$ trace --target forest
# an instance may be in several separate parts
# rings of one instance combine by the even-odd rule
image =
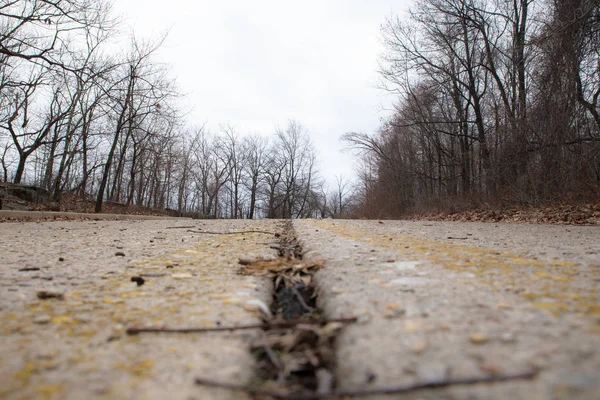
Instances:
[[[395,217],[429,210],[458,211],[483,205],[537,205],[561,202],[575,204],[585,202],[597,203],[600,197],[600,4],[597,0],[417,0],[412,5],[407,18],[389,17],[382,27],[382,38],[386,49],[380,60],[381,88],[396,97],[393,115],[383,123],[376,134],[348,132],[342,138],[357,154],[361,162],[354,214],[372,217]]]
[[[598,202],[600,197],[600,0],[414,0],[406,16],[390,16],[380,27],[384,51],[379,60],[380,90],[395,99],[392,114],[383,119],[378,132],[347,132],[340,138],[359,162],[355,183],[346,176],[335,176],[335,183],[327,185],[319,173],[317,152],[301,122],[292,120],[269,135],[249,135],[226,123],[214,132],[205,126],[191,126],[179,101],[183,95],[168,67],[154,58],[165,38],[141,39],[131,35],[125,44],[109,2],[102,0],[0,0],[0,181],[13,184],[29,184],[45,189],[54,203],[68,196],[94,200],[96,213],[108,201],[212,218],[264,218],[342,217],[395,218],[430,210],[455,211],[486,205]]]
[[[153,57],[165,38],[141,39],[131,36],[124,52],[113,43],[122,39],[117,19],[112,17],[110,3],[97,0],[37,0],[33,1],[1,0],[0,5],[0,147],[1,181],[10,183],[36,185],[50,193],[50,201],[58,202],[64,195],[95,200],[95,212],[101,212],[106,201],[193,214],[208,218],[278,218],[321,217],[330,212],[324,187],[316,166],[316,152],[308,134],[301,124],[293,120],[270,136],[244,135],[232,126],[224,125],[216,132],[211,132],[204,126],[189,126],[179,103],[182,93],[170,75],[169,66],[157,63]]]

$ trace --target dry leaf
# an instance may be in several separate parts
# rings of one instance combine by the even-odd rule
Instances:
[[[474,344],[483,344],[489,341],[489,337],[486,335],[482,333],[478,332],[474,333],[471,333],[470,336],[470,341]]]

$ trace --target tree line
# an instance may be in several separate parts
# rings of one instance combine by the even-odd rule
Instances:
[[[536,204],[559,201],[598,201],[600,195],[600,0],[416,0],[405,19],[390,17],[382,27],[382,38],[386,49],[380,60],[381,87],[396,97],[393,115],[384,122],[376,134],[348,132],[342,137],[349,147],[357,151],[361,163],[354,214],[375,217],[391,217],[438,207],[445,209],[464,208],[483,203],[509,204]]]
[[[95,200],[95,211],[101,213],[105,200],[213,218],[294,218],[339,215],[346,200],[336,192],[327,192],[318,171],[316,152],[305,129],[293,120],[270,136],[242,135],[232,126],[222,126],[218,132],[211,132],[205,126],[189,127],[178,104],[181,94],[167,67],[153,60],[164,38],[149,40],[130,39],[126,51],[115,51],[115,38],[121,39],[108,3],[96,0],[0,0],[0,160],[2,181],[37,185],[48,191],[53,202],[68,194]],[[338,186],[346,196],[347,179],[338,176]]]

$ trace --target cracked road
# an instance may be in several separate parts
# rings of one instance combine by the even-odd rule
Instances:
[[[600,392],[600,227],[435,222],[304,220],[293,222],[306,259],[325,262],[315,277],[319,307],[326,318],[359,317],[359,322],[343,329],[335,344],[337,366],[334,372],[337,389],[348,391],[440,380],[492,376],[536,370],[535,379],[420,391],[401,398],[438,399],[597,399]],[[255,367],[248,343],[261,332],[248,331],[187,335],[125,335],[130,326],[211,327],[260,323],[260,304],[271,304],[273,282],[264,278],[237,274],[239,258],[274,258],[278,221],[127,220],[105,221],[8,222],[0,224],[0,398],[15,399],[46,398],[189,399],[237,399],[246,397],[239,392],[195,386],[194,376],[236,383],[251,382]],[[42,291],[63,297],[46,299],[37,298]],[[370,398],[398,398],[397,394]]]

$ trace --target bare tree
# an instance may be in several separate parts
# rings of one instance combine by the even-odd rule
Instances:
[[[0,28],[0,55],[46,66],[55,66],[73,71],[82,67],[76,63],[63,57],[66,53],[63,50],[73,36],[81,31],[93,29],[103,30],[107,29],[107,17],[110,13],[110,5],[102,1],[94,0],[55,0],[18,1],[2,0],[0,4],[0,13],[4,22]]]
[[[114,116],[114,123],[112,141],[109,151],[106,157],[100,184],[96,198],[96,212],[101,212],[105,192],[116,152],[119,144],[121,144],[117,167],[112,177],[114,186],[116,191],[116,182],[122,175],[124,158],[126,150],[134,132],[140,125],[145,123],[150,116],[160,112],[167,104],[167,99],[176,95],[170,82],[165,79],[164,70],[159,66],[152,64],[151,56],[160,46],[163,40],[146,43],[140,43],[133,39],[131,50],[127,60],[120,69],[116,70],[109,92],[109,107]]]
[[[335,176],[335,186],[333,191],[330,196],[330,202],[329,200],[332,216],[335,218],[342,218],[347,215],[345,213],[349,201],[350,187],[350,182],[347,177],[342,174]]]
[[[50,104],[45,106],[35,95],[42,91],[44,86],[50,86],[45,80],[47,76],[45,71],[37,71],[35,77],[28,83],[16,89],[14,96],[14,104],[6,123],[2,128],[9,132],[19,156],[19,160],[14,178],[14,183],[21,183],[25,170],[26,162],[29,156],[42,146],[52,141],[50,134],[68,113],[69,105],[64,103],[60,87],[51,87],[52,92]],[[44,114],[39,107],[48,107]]]
[[[281,217],[286,218],[298,217],[303,211],[303,204],[306,202],[307,194],[315,183],[313,173],[315,172],[314,163],[314,151],[308,135],[302,126],[295,121],[289,121],[287,128],[284,130],[279,129],[276,133],[276,137],[283,162],[282,187],[283,195]]]
[[[243,144],[243,150],[247,157],[247,162],[245,163],[246,181],[246,188],[250,193],[250,203],[248,209],[248,213],[247,217],[251,219],[255,218],[256,208],[259,191],[259,186],[264,179],[263,175],[267,158],[268,141],[261,136],[254,135],[245,137]]]

